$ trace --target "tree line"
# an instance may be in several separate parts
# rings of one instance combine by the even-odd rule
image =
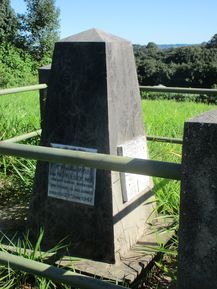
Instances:
[[[160,49],[155,43],[151,42],[146,46],[134,45],[134,51],[136,60],[139,82],[142,85],[157,85],[161,84],[167,86],[172,86],[208,88],[217,88],[217,34],[215,34],[209,42],[201,44],[168,49]]]
[[[24,0],[26,6],[26,10],[24,14],[15,13],[11,6],[10,0],[0,0],[0,86],[11,86],[22,85],[33,83],[36,81],[37,68],[45,64],[50,63],[53,50],[54,44],[59,38],[59,10],[55,5],[55,0]]]
[[[23,14],[15,13],[11,6],[10,0],[0,0],[0,87],[6,87],[24,85],[37,82],[37,68],[51,62],[51,58],[53,50],[54,44],[59,38],[59,19],[60,11],[55,5],[55,0],[24,0],[26,6],[26,10]],[[209,40],[209,42],[197,45],[166,49],[160,49],[155,43],[151,42],[146,46],[134,45],[134,50],[137,67],[138,77],[140,85],[157,85],[162,84],[166,86],[200,87],[211,88],[217,87],[217,33]]]

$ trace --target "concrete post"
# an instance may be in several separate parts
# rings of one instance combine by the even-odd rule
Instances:
[[[178,275],[178,289],[204,289],[217,288],[217,140],[217,109],[203,114],[190,120],[189,122],[185,123],[183,151],[183,170],[181,186],[180,223],[179,240]]]
[[[49,85],[49,81],[51,65],[47,65],[47,66],[42,67],[38,69],[39,81],[40,84],[46,83],[45,84]],[[41,127],[43,126],[43,122],[45,111],[46,102],[47,96],[47,89],[43,89],[39,91],[40,95],[40,109],[41,123]]]

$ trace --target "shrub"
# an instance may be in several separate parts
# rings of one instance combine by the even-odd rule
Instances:
[[[17,48],[12,45],[8,44],[2,44],[0,47],[0,87],[9,87],[16,86],[14,87],[28,85],[37,83],[37,68],[38,68],[48,62],[50,62],[50,59],[45,59],[40,62],[33,61],[29,53]]]
[[[194,94],[189,94],[171,93],[153,92],[151,92],[141,91],[141,95],[142,99],[155,100],[166,100],[185,101],[189,101],[205,103],[212,104],[217,104],[217,99],[216,95]]]

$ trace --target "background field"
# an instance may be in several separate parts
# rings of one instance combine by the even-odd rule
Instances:
[[[205,111],[215,108],[215,106],[202,103],[187,102],[177,102],[174,100],[142,100],[142,107],[144,115],[144,124],[147,135],[164,136],[176,138],[182,138],[183,132],[184,121]],[[0,140],[6,139],[24,133],[33,131],[40,128],[39,103],[39,97],[38,92],[28,92],[24,93],[0,96]],[[33,161],[1,156],[0,176],[3,183],[8,183],[7,180],[10,179],[10,183],[16,182],[11,187],[16,187],[21,195],[31,192],[32,178],[34,171],[35,162]],[[155,178],[154,180],[156,188],[155,190],[162,212],[173,215],[178,213],[179,191],[179,182],[159,179]],[[149,141],[148,144],[150,156],[151,159],[181,163],[181,145],[156,142]],[[34,144],[38,144],[38,137],[27,141]],[[3,185],[1,189],[4,192],[5,187]],[[4,198],[4,193],[0,193]]]
[[[142,100],[142,107],[144,115],[144,124],[147,135],[164,136],[176,138],[182,138],[183,132],[184,121],[205,111],[215,108],[215,106],[202,103],[186,102],[178,102],[174,100]],[[38,92],[28,92],[24,93],[0,96],[0,140],[6,139],[21,134],[33,131],[40,128],[39,101],[39,96]],[[17,187],[17,195],[29,194],[31,191],[32,179],[34,172],[35,161],[21,159],[10,157],[0,157],[1,162],[0,167],[0,173],[1,183],[7,184],[11,183],[13,188]],[[178,212],[179,192],[179,182],[159,179],[155,177],[155,190],[162,212],[168,214],[177,216]],[[148,141],[150,159],[181,163],[181,145],[156,142]],[[39,139],[37,137],[27,141],[30,143],[37,144]],[[4,197],[5,191],[5,186],[1,186],[0,196]]]

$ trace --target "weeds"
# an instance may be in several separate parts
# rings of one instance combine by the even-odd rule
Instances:
[[[188,102],[177,102],[173,100],[143,100],[142,103],[144,115],[144,122],[147,135],[152,135],[177,138],[182,138],[183,134],[184,122],[189,119],[205,111],[215,108],[215,106],[200,103]],[[179,205],[180,182],[164,179],[154,178],[155,191],[157,203],[157,211],[165,218],[170,219],[171,229],[172,229],[177,231],[178,227]],[[156,160],[172,162],[181,163],[182,145],[156,142],[148,142],[150,158]]]
[[[1,96],[0,103],[0,140],[6,139],[29,132],[36,130],[40,127],[39,103],[38,92],[28,92],[23,94],[5,95]],[[36,161],[8,156],[0,156],[0,196],[1,202],[5,199],[11,203],[28,203],[29,196],[31,191]],[[33,144],[37,144],[39,138],[30,139],[29,143]],[[5,186],[1,186],[2,183]]]
[[[47,251],[46,252],[42,251],[41,245],[44,235],[42,228],[34,245],[30,240],[28,232],[21,237],[17,238],[16,234],[13,238],[9,238],[4,234],[2,232],[2,237],[0,240],[0,251],[11,253],[31,260],[42,262],[46,262],[52,257],[57,254],[60,250],[66,247],[63,243],[59,243],[54,247]],[[11,269],[10,266],[6,266],[0,265],[0,288],[4,289],[9,288],[35,288],[44,289],[48,288],[52,289],[59,288],[70,288],[69,286],[63,285],[56,285],[53,281],[45,279],[46,278],[31,275],[27,273],[17,270]]]
[[[144,248],[144,251],[155,252],[166,254],[167,262],[163,258],[157,262],[155,271],[159,274],[167,276],[172,282],[176,282],[176,275],[177,267],[176,263],[178,244],[177,234],[179,221],[180,182],[164,179],[154,178],[154,189],[156,198],[157,208],[159,215],[158,219],[159,219],[168,225],[161,227],[164,232],[174,233],[173,237],[165,247],[159,240],[159,244],[155,247]],[[179,102],[172,100],[167,101],[163,100],[143,100],[144,123],[147,135],[151,135],[178,138],[182,138],[183,134],[184,122],[191,118],[215,107],[214,105],[210,105],[185,101],[187,102]],[[171,162],[181,163],[182,147],[181,145],[156,142],[149,142],[148,144],[150,157],[152,159]],[[151,280],[152,285],[148,285],[143,288],[168,288],[167,281],[165,287],[157,284],[162,284],[161,280],[153,273]],[[153,286],[156,280],[156,287]]]

